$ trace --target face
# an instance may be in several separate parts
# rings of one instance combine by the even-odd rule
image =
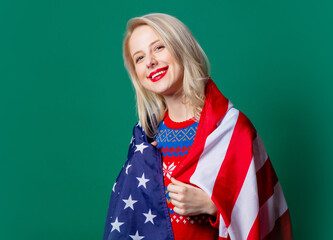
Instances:
[[[178,90],[182,88],[183,76],[183,68],[173,57],[165,45],[151,27],[147,25],[143,25],[135,28],[129,40],[129,49],[138,79],[144,88],[155,93],[165,96],[173,96]]]

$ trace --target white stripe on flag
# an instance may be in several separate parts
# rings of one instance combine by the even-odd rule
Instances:
[[[273,230],[275,223],[276,220],[286,212],[288,208],[280,183],[278,182],[274,187],[274,194],[264,203],[260,209],[260,235],[262,239]]]
[[[253,142],[253,152],[255,163],[256,172],[262,167],[268,158],[268,156],[266,152],[264,144],[262,140],[258,134],[257,132],[257,136],[256,138]]]
[[[221,214],[219,216],[220,220],[219,221],[219,237],[226,238],[228,237],[228,231],[224,221]]]
[[[207,138],[206,140],[204,149],[200,157],[195,171],[190,180],[191,183],[196,185],[203,190],[211,197],[215,182],[226,154],[234,128],[238,118],[239,111],[232,107],[225,115],[220,124]]]
[[[231,239],[236,239],[238,240],[247,239],[249,233],[258,215],[259,209],[258,189],[257,188],[256,173],[254,163],[253,157],[245,179],[241,190],[232,211],[230,225],[228,229]]]

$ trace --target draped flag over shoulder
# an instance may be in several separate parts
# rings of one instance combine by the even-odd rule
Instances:
[[[172,174],[177,180],[198,186],[208,194],[218,208],[219,228],[219,239],[243,240],[276,239],[292,239],[291,222],[288,208],[282,190],[263,143],[253,126],[246,116],[237,110],[233,106],[219,91],[211,79],[207,82],[205,102],[192,148],[184,161],[179,164]],[[109,239],[173,239],[172,231],[164,194],[163,175],[161,168],[161,157],[158,152],[148,141],[141,127],[137,125],[134,129],[134,144],[131,140],[128,160],[118,178],[111,197],[104,235],[104,240]]]
[[[211,79],[207,83],[205,104],[200,119],[198,128],[191,151],[188,156],[179,167],[174,170],[173,176],[180,181],[193,184],[204,190],[211,198],[219,210],[219,233],[220,239],[292,239],[291,224],[289,212],[282,190],[274,170],[266,152],[262,141],[251,123],[246,116],[234,108],[230,101],[223,96]]]
[[[114,185],[111,196],[105,227],[103,240],[123,240],[128,239],[139,240],[143,239],[166,240],[174,240],[173,234],[165,197],[165,193],[163,181],[162,162],[160,152],[147,141],[147,138],[139,122],[133,129],[133,136],[130,143],[127,160]]]

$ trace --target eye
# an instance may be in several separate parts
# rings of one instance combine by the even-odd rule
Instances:
[[[137,58],[135,62],[137,63],[144,57],[141,56]]]
[[[164,46],[162,45],[158,45],[155,49],[155,50],[159,50],[164,48]]]

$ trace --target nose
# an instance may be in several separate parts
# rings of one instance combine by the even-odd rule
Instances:
[[[152,54],[148,54],[150,55],[146,56],[146,64],[148,68],[150,68],[156,66],[158,62],[157,61],[154,55]]]

